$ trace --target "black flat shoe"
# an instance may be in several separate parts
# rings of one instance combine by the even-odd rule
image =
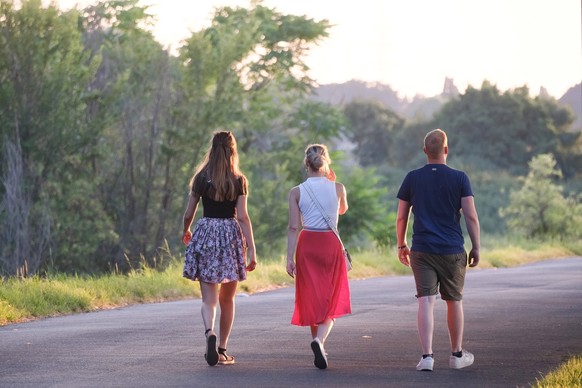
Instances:
[[[207,329],[205,333],[206,337],[206,349],[205,358],[209,366],[214,366],[218,363],[219,359],[219,355],[217,349],[217,338],[215,334],[211,329]]]

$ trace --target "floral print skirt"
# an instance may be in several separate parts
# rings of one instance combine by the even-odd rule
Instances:
[[[235,281],[241,281],[246,279],[245,259],[246,243],[240,226],[235,218],[214,218],[202,217],[196,222],[191,239],[186,249],[183,277],[193,280],[198,280],[210,283],[225,283]]]

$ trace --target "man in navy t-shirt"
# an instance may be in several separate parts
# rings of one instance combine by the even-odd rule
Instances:
[[[399,202],[396,226],[399,258],[401,263],[412,268],[416,285],[418,305],[418,330],[423,352],[422,358],[415,369],[419,370],[432,371],[434,363],[432,345],[434,322],[434,307],[438,293],[447,304],[447,318],[450,337],[452,354],[449,358],[449,368],[458,369],[471,365],[475,356],[462,348],[464,321],[462,295],[467,263],[471,268],[479,263],[480,233],[479,222],[469,179],[464,172],[450,168],[445,164],[448,153],[447,137],[444,131],[436,128],[425,136],[423,150],[427,157],[427,163],[424,167],[408,172],[397,195]],[[465,252],[463,235],[460,224],[462,212],[472,244],[469,254]],[[411,209],[414,216],[412,243],[410,250],[406,242],[406,234]]]

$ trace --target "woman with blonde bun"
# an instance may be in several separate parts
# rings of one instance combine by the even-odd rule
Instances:
[[[289,211],[287,265],[287,273],[296,279],[295,309],[290,323],[300,326],[309,326],[311,330],[311,348],[314,354],[314,365],[323,370],[329,365],[324,347],[325,342],[335,322],[336,318],[351,313],[351,305],[346,263],[343,253],[343,245],[330,227],[326,218],[335,224],[336,230],[339,216],[348,210],[347,197],[345,187],[340,183],[335,182],[335,175],[329,166],[331,160],[326,146],[321,144],[311,144],[306,148],[304,161],[308,176],[305,182],[291,189],[289,196]],[[319,206],[315,204],[313,197],[319,202]],[[322,211],[326,213],[327,217],[323,216]]]

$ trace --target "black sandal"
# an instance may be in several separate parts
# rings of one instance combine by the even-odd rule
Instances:
[[[231,356],[226,353],[226,349],[224,348],[220,348],[219,346],[218,351],[219,355],[220,355],[218,363],[221,365],[231,365],[235,363],[235,359],[234,356]],[[224,359],[221,358],[224,357]]]
[[[216,342],[217,342],[217,338],[215,334],[210,328],[205,331],[206,341],[206,349],[205,358],[209,366],[214,366],[218,363],[219,359],[219,355],[217,351],[217,347]]]

